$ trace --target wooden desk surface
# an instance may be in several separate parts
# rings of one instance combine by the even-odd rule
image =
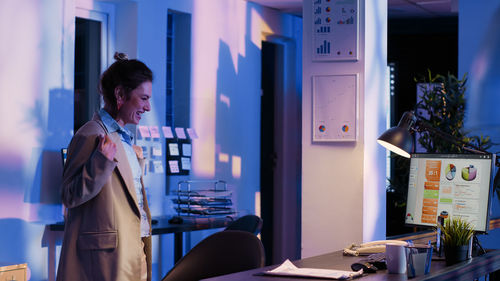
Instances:
[[[181,232],[185,232],[208,229],[221,228],[228,226],[230,222],[232,222],[234,218],[228,217],[218,217],[198,218],[194,217],[188,218],[184,218],[182,223],[178,224],[173,224],[168,222],[169,217],[156,217],[157,223],[152,225],[152,235],[160,234],[175,233]]]
[[[432,260],[431,267],[431,274],[420,276],[409,280],[467,280],[469,281],[500,269],[500,250],[494,250],[482,256],[473,258],[471,260],[448,267],[446,267],[444,260]],[[350,270],[350,265],[362,257],[343,256],[342,251],[337,251],[331,253],[299,260],[292,262],[298,267],[321,268],[327,269]],[[266,267],[212,278],[202,279],[206,281],[268,281],[291,280],[324,280],[326,279],[309,278],[305,279],[296,277],[284,277],[272,276],[254,275],[261,272],[273,269],[277,267],[276,265]],[[360,281],[369,280],[375,280],[379,281],[388,280],[394,281],[401,280],[408,280],[407,274],[390,274],[385,270],[379,270],[377,273],[365,274]]]

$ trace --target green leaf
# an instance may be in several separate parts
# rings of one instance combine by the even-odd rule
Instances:
[[[477,146],[482,150],[486,150],[493,145],[489,137],[469,135],[464,129],[465,108],[466,104],[465,95],[467,78],[466,74],[460,79],[449,73],[445,76],[440,74],[433,75],[431,71],[427,69],[427,77],[422,75],[420,79],[415,78],[415,81],[423,84],[418,85],[422,91],[421,101],[416,104],[415,111],[419,116],[428,116],[427,122],[434,128],[440,131],[445,132],[459,139]],[[422,132],[418,141],[425,150],[430,153],[457,153],[464,152],[461,147],[444,140],[434,134],[427,132]],[[432,87],[427,86],[432,83]]]
[[[472,225],[468,222],[464,220],[459,217],[455,217],[451,219],[445,221],[444,226],[438,226],[441,230],[443,237],[443,245],[448,246],[459,246],[468,245],[470,240],[473,236],[474,232]]]

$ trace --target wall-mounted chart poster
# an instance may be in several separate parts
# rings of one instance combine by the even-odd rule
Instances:
[[[313,5],[312,10],[312,41],[313,61],[358,61],[358,0],[311,0]]]
[[[312,126],[313,130],[313,142],[329,142],[356,141],[357,135],[357,74],[347,74],[344,75],[313,76],[313,122]]]

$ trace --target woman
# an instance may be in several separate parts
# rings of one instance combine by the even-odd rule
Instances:
[[[140,148],[132,144],[132,134],[124,126],[128,124],[138,124],[143,113],[150,110],[150,102],[153,76],[151,70],[143,63],[137,60],[128,60],[124,54],[116,53],[115,57],[116,61],[102,74],[100,82],[100,91],[103,96],[105,105],[94,117],[76,132],[68,148],[68,155],[63,174],[62,197],[63,202],[68,211],[65,223],[65,229],[57,276],[57,280],[77,281],[82,280],[113,280],[126,281],[151,280],[151,219],[142,180],[144,159]]]

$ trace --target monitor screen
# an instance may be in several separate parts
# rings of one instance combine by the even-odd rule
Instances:
[[[489,211],[491,192],[491,186],[494,164],[494,155],[490,154],[435,154],[418,153],[411,154],[406,215],[405,221],[407,225],[430,226],[436,226],[438,215],[447,218],[460,217],[471,223],[477,232],[487,232],[489,225]]]

